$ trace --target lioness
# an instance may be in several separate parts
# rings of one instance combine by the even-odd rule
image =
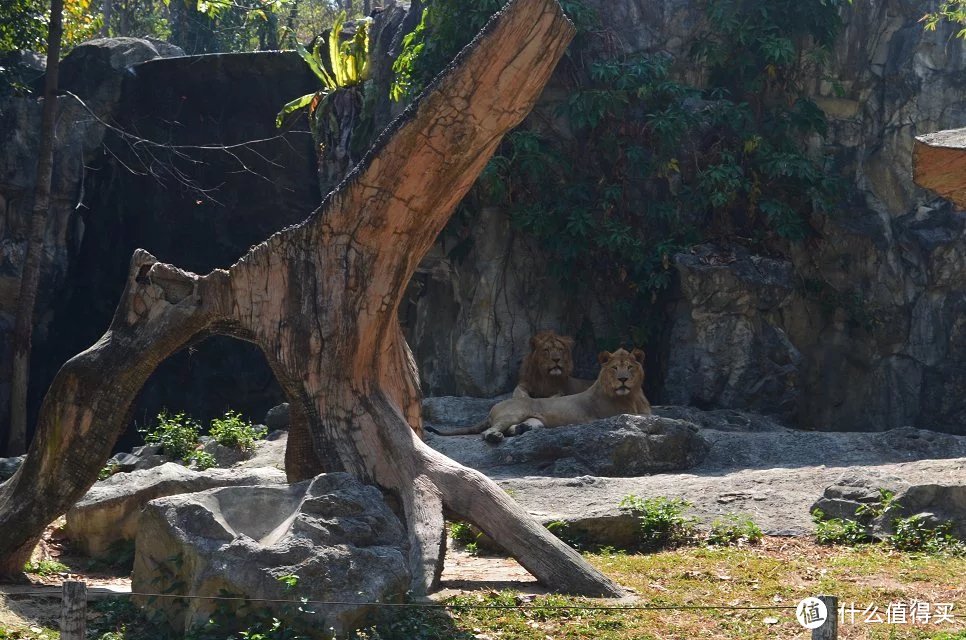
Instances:
[[[530,341],[531,351],[524,357],[520,368],[518,385],[513,392],[513,398],[547,398],[575,394],[587,390],[594,382],[571,377],[573,370],[572,350],[574,342],[572,338],[556,334],[553,330],[544,330],[533,336]]]
[[[516,435],[535,427],[553,427],[587,422],[622,414],[650,415],[651,407],[642,390],[644,352],[636,348],[631,354],[622,348],[612,353],[602,351],[598,357],[601,367],[599,376],[589,389],[573,395],[553,398],[512,398],[499,403],[492,407],[486,419],[475,426],[443,432],[427,427],[435,433],[447,436],[483,433],[483,438],[490,442],[499,442],[507,435]]]

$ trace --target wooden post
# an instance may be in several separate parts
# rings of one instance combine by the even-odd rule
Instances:
[[[823,602],[827,608],[827,618],[824,624],[817,628],[812,630],[812,640],[837,640],[838,608],[838,600],[836,596],[826,595],[820,595],[816,597]]]
[[[84,640],[86,631],[87,586],[84,581],[66,580],[63,584],[63,594],[61,614],[60,636],[61,640]]]

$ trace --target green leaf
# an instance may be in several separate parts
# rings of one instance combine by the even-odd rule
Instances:
[[[298,54],[308,65],[313,72],[327,89],[334,90],[337,86],[334,80],[321,64],[318,55],[318,45],[312,54],[300,43],[297,40],[295,43]]]
[[[302,96],[285,104],[277,116],[275,121],[277,129],[281,127],[286,116],[300,109],[307,107],[318,93],[311,93]]]

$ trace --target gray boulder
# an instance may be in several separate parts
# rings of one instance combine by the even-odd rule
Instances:
[[[136,447],[129,453],[123,452],[116,454],[108,460],[108,466],[112,466],[116,467],[118,471],[127,472],[144,469],[150,469],[171,461],[170,459],[160,454],[161,446],[156,444],[149,444]]]
[[[0,458],[0,482],[3,482],[13,476],[26,457],[24,454],[20,456],[7,458]]]
[[[283,403],[268,410],[264,418],[264,425],[272,432],[279,430],[288,430],[290,423],[290,414],[289,403]]]
[[[827,487],[812,507],[820,509],[830,518],[856,519],[856,511],[861,505],[874,506],[880,504],[880,489],[887,489],[894,492],[897,508],[888,513],[871,519],[870,524],[874,535],[881,537],[892,533],[892,520],[899,517],[923,516],[931,526],[948,521],[953,523],[952,532],[961,539],[966,540],[966,473],[959,478],[951,477],[945,481],[936,481],[924,483],[911,483],[899,477],[886,475],[848,472],[835,483]]]
[[[67,512],[66,533],[74,545],[93,557],[110,557],[118,542],[135,540],[137,533],[137,522],[141,510],[147,502],[156,498],[220,487],[236,485],[260,485],[283,484],[287,481],[283,471],[267,468],[238,470],[212,469],[202,472],[194,471],[176,463],[169,462],[153,468],[117,474],[97,483]]]
[[[231,467],[244,460],[251,458],[254,452],[245,450],[235,447],[228,447],[220,444],[214,439],[210,437],[204,440],[202,447],[202,451],[212,456],[215,462],[215,466],[221,468],[226,468]]]
[[[169,624],[177,636],[208,621],[216,607],[216,601],[204,598],[229,593],[254,599],[335,601],[346,604],[332,605],[311,604],[314,614],[300,613],[296,620],[315,633],[341,633],[372,622],[382,611],[368,602],[402,602],[409,587],[410,575],[405,551],[406,539],[404,529],[375,487],[363,485],[345,473],[323,474],[312,480],[288,486],[231,487],[150,501],[141,515],[132,585],[133,592],[182,594],[187,599],[137,597],[137,601]],[[295,573],[299,578],[297,589],[290,591],[278,578]],[[285,615],[285,603],[263,602],[277,616]]]
[[[478,436],[440,436],[433,434],[427,435],[427,444],[463,464],[495,476],[518,475],[538,475],[556,477],[571,477],[585,475],[612,477],[630,477],[688,469],[702,460],[708,451],[708,445],[698,433],[698,428],[684,421],[656,416],[621,415],[586,424],[535,430],[510,438],[495,446],[485,442]]]
[[[478,423],[484,419],[489,411],[503,396],[496,398],[474,398],[454,396],[425,397],[422,402],[422,412],[425,422],[432,426],[449,427],[466,426]]]

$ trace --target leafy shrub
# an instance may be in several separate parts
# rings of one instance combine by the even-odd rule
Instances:
[[[883,488],[878,488],[879,497],[877,501],[859,505],[856,509],[855,516],[867,522],[872,519],[884,516],[896,510],[899,506],[896,501],[895,491]]]
[[[958,539],[951,532],[952,522],[944,522],[933,528],[929,528],[926,518],[921,515],[914,515],[907,518],[896,518],[893,522],[893,534],[889,539],[889,543],[898,550],[905,551],[917,551],[935,554],[947,553],[953,555],[966,555],[966,542]]]
[[[213,419],[210,426],[209,435],[215,439],[222,446],[237,448],[247,452],[253,450],[255,441],[264,438],[267,432],[267,427],[257,427],[250,422],[244,421],[239,413],[230,410],[225,413],[224,417]]]
[[[585,546],[587,546],[586,537],[582,532],[573,530],[568,522],[559,520],[549,522],[544,526],[556,537],[571,547],[577,550],[585,550]]]
[[[750,517],[730,514],[713,521],[711,531],[706,542],[710,544],[720,546],[734,545],[741,542],[756,543],[762,539],[763,534],[760,528]]]
[[[24,573],[34,574],[42,576],[51,576],[57,574],[64,573],[70,571],[69,567],[58,561],[46,559],[35,562],[27,562],[23,568]]]
[[[449,524],[449,534],[451,538],[457,546],[474,555],[479,552],[479,539],[482,533],[475,527],[467,522],[457,521]]]
[[[867,526],[851,519],[827,518],[825,513],[820,509],[816,508],[811,513],[813,521],[816,526],[816,539],[819,544],[828,545],[844,545],[853,546],[873,541],[867,530]]]
[[[120,470],[120,465],[113,461],[111,461],[101,469],[98,473],[98,480],[104,480],[119,472]]]
[[[507,135],[446,231],[455,240],[451,256],[465,255],[472,240],[470,214],[489,204],[507,208],[514,226],[536,240],[549,258],[547,264],[569,293],[597,299],[612,311],[612,335],[597,335],[602,343],[647,343],[660,328],[661,314],[652,312],[673,282],[672,256],[688,246],[712,238],[729,240],[768,252],[787,251],[787,240],[800,240],[814,233],[808,223],[814,213],[834,211],[840,198],[840,182],[816,142],[827,133],[825,115],[809,97],[806,80],[818,75],[840,25],[839,0],[710,0],[700,3],[713,30],[699,38],[689,60],[672,60],[668,55],[615,55],[610,32],[591,8],[577,0],[561,3],[579,30],[563,64],[569,84],[557,105],[540,105],[547,110]],[[504,0],[428,0],[419,26],[404,38],[402,52],[395,62],[394,98],[416,95],[502,5]],[[671,67],[685,63],[708,69],[708,83],[700,86],[677,81]]]
[[[204,470],[212,468],[216,466],[216,459],[210,454],[201,450],[196,450],[191,452],[186,460],[189,464],[193,462],[197,470]]]
[[[285,104],[276,118],[276,126],[281,127],[285,119],[289,114],[307,107],[314,131],[320,125],[316,114],[326,112],[325,106],[331,95],[339,89],[361,85],[369,76],[369,19],[358,21],[354,36],[347,42],[340,42],[340,35],[346,20],[346,12],[342,11],[336,20],[329,34],[327,46],[327,61],[322,60],[321,39],[310,52],[296,40],[295,45],[298,53],[316,76],[322,86],[320,90],[304,95]]]
[[[628,495],[620,501],[620,507],[631,512],[638,520],[640,528],[640,542],[642,550],[651,551],[673,548],[695,543],[697,536],[694,518],[687,518],[682,515],[685,509],[694,505],[680,498],[669,499],[662,497],[644,498],[634,495]]]
[[[160,445],[164,454],[169,457],[179,459],[187,463],[198,444],[200,426],[191,418],[182,413],[169,415],[166,410],[160,413],[157,418],[158,422],[157,426],[146,433],[145,439],[147,443]]]

